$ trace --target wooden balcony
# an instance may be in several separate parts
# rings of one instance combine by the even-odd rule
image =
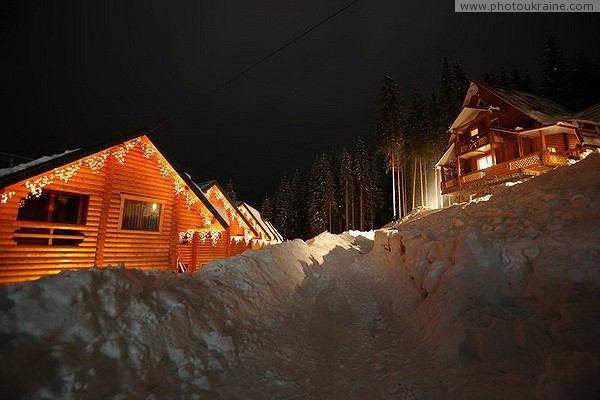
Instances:
[[[492,181],[498,178],[509,175],[514,175],[519,173],[534,174],[543,172],[554,167],[566,164],[568,160],[567,154],[556,153],[547,150],[539,152],[498,164],[492,166],[488,168],[463,174],[460,178],[454,177],[441,183],[442,193],[459,189],[460,188],[487,181]]]
[[[465,140],[460,141],[457,145],[458,152],[459,156],[470,152],[489,144],[489,137],[486,131],[478,135]]]

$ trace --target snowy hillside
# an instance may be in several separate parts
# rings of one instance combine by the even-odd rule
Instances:
[[[147,273],[121,268],[66,272],[34,282],[0,287],[0,383],[4,398],[155,398],[262,398],[409,399],[573,399],[600,398],[600,350],[600,155],[593,155],[579,163],[556,170],[522,184],[506,188],[486,201],[418,215],[409,220],[373,233],[323,234],[307,242],[296,240],[211,263],[196,274]]]

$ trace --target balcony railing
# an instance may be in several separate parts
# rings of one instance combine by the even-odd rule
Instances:
[[[543,160],[544,164],[549,165],[563,165],[567,163],[568,159],[567,155],[559,154],[553,152],[547,151],[546,150],[543,154]]]
[[[523,157],[498,164],[482,170],[479,170],[464,174],[459,179],[455,177],[441,183],[442,191],[469,185],[475,182],[486,180],[490,180],[517,172],[525,168],[529,167],[545,165],[554,166],[563,165],[567,163],[569,157],[565,154],[558,154],[547,150],[541,152],[528,155]]]
[[[489,137],[487,132],[485,132],[475,136],[459,142],[457,146],[459,154],[463,154],[475,149],[479,148],[489,143]]]

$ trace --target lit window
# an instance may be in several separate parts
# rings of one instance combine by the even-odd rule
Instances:
[[[470,132],[470,136],[472,137],[478,135],[478,128],[474,128],[469,131]]]
[[[477,160],[478,169],[480,170],[488,168],[492,166],[492,159],[491,155],[487,155],[489,156],[483,157]]]
[[[153,231],[159,231],[160,225],[160,216],[162,205],[154,202],[150,202],[138,201],[126,199],[124,203],[123,209],[121,229]]]
[[[547,147],[548,151],[554,153],[558,152],[557,151],[556,147]]]

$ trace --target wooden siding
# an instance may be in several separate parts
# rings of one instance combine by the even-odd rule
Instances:
[[[163,178],[156,159],[159,155],[146,157],[142,149],[138,146],[129,150],[122,165],[112,156],[108,158],[105,166],[94,173],[88,167],[83,167],[66,183],[56,179],[54,183],[48,185],[42,190],[80,194],[88,197],[86,224],[76,225],[17,220],[20,201],[30,194],[23,181],[4,188],[4,193],[15,191],[14,196],[0,206],[0,284],[34,279],[66,269],[87,268],[91,266],[124,263],[126,267],[144,269],[175,270],[177,256],[189,257],[178,243],[179,232],[204,226],[201,211],[214,218],[199,200],[188,209],[182,195],[175,196],[173,178]],[[122,204],[126,198],[161,204],[160,228],[158,232],[121,229]],[[67,246],[17,244],[13,238],[15,230],[22,228],[64,228],[75,229],[83,234],[83,240],[79,245]],[[223,250],[199,251],[198,260],[202,261],[224,255]]]
[[[25,199],[29,195],[29,191],[23,183],[12,185],[6,188],[5,192],[14,191],[14,195],[7,203],[0,206],[0,283],[8,283],[27,280],[33,280],[45,275],[58,273],[63,269],[72,269],[87,268],[94,265],[96,254],[96,246],[106,175],[106,169],[102,169],[96,175],[87,169],[83,169],[66,183],[59,181],[45,187],[46,190],[88,195],[88,207],[85,225],[58,224],[46,222],[23,221],[17,220],[17,216],[21,199]],[[76,246],[30,245],[18,244],[13,239],[14,232],[20,228],[52,228],[61,227],[75,229],[82,232],[84,237],[83,242]]]

